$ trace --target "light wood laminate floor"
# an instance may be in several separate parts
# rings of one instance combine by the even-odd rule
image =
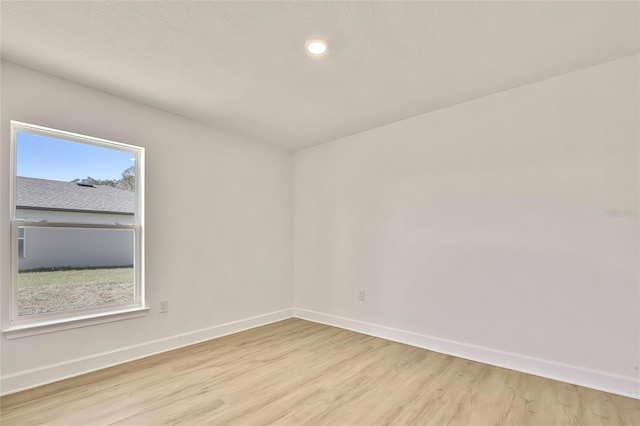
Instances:
[[[640,425],[640,401],[449,356],[295,318],[277,323],[0,398],[2,426],[34,424],[85,425],[226,424],[314,424],[337,425],[417,424],[434,425]]]

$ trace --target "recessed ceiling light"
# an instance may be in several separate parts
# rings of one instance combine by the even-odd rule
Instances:
[[[313,38],[306,41],[305,46],[306,50],[310,53],[314,55],[321,55],[326,52],[327,48],[327,43],[325,40],[317,38]]]

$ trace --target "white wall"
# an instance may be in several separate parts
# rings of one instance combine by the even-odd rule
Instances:
[[[636,55],[412,118],[296,153],[294,157],[294,259],[295,306],[300,316],[369,332],[483,361],[640,397],[640,291],[638,275],[639,238],[638,215],[638,59]],[[366,291],[366,301],[357,301],[358,290]]]
[[[19,271],[37,270],[43,268],[74,268],[97,267],[134,266],[134,249],[135,235],[133,230],[118,229],[104,230],[53,228],[26,227],[24,232],[25,256],[19,259]]]
[[[292,306],[292,155],[284,150],[245,140],[170,114],[2,61],[1,72],[0,197],[0,278],[5,290],[9,279],[9,120],[16,120],[146,147],[146,267],[147,301],[152,309],[146,317],[9,340],[3,335],[0,341],[2,392],[7,392],[115,363],[288,316]],[[156,308],[160,299],[169,299],[169,312],[161,315]],[[2,322],[7,325],[7,311],[2,310]],[[4,291],[1,300],[8,300]]]
[[[637,368],[640,357],[640,290],[638,282],[638,179],[638,56],[626,58],[406,120],[297,153],[293,161],[290,153],[235,137],[158,110],[10,64],[2,62],[0,144],[0,276],[4,290],[10,277],[8,204],[9,120],[17,120],[144,146],[147,157],[147,300],[153,309],[146,317],[10,340],[0,337],[1,391],[5,393],[271,321],[297,315],[496,364],[640,397]],[[160,299],[169,299],[170,312],[160,315],[156,309]],[[366,301],[356,300],[359,289],[366,290]]]
[[[25,257],[19,259],[19,270],[24,271],[42,268],[73,267],[125,266],[134,264],[134,232],[130,230],[104,230],[24,227],[24,237]],[[68,212],[17,209],[16,218],[44,219],[61,218],[72,220],[129,223],[133,221],[133,215]]]

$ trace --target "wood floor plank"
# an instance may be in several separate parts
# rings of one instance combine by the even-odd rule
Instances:
[[[509,425],[640,425],[640,401],[433,352],[299,319],[291,319],[0,398],[0,419],[3,426],[22,425],[270,425]]]

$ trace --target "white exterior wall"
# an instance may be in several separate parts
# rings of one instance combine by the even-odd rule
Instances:
[[[19,271],[23,271],[44,268],[74,268],[97,267],[130,266],[134,264],[134,245],[135,235],[132,230],[96,230],[53,228],[25,228],[25,257],[19,260]]]
[[[25,233],[25,257],[19,259],[19,271],[47,268],[71,267],[75,268],[94,267],[127,266],[134,264],[134,248],[135,235],[132,230],[102,230],[30,227],[26,224]],[[18,209],[15,217],[26,219],[43,219],[65,221],[103,223],[133,223],[133,215],[127,215],[50,211]]]
[[[477,360],[634,396],[640,398],[640,308],[638,195],[639,113],[638,55],[635,55],[408,119],[295,153],[295,307],[302,316]],[[365,290],[365,301],[358,301],[359,290]]]

